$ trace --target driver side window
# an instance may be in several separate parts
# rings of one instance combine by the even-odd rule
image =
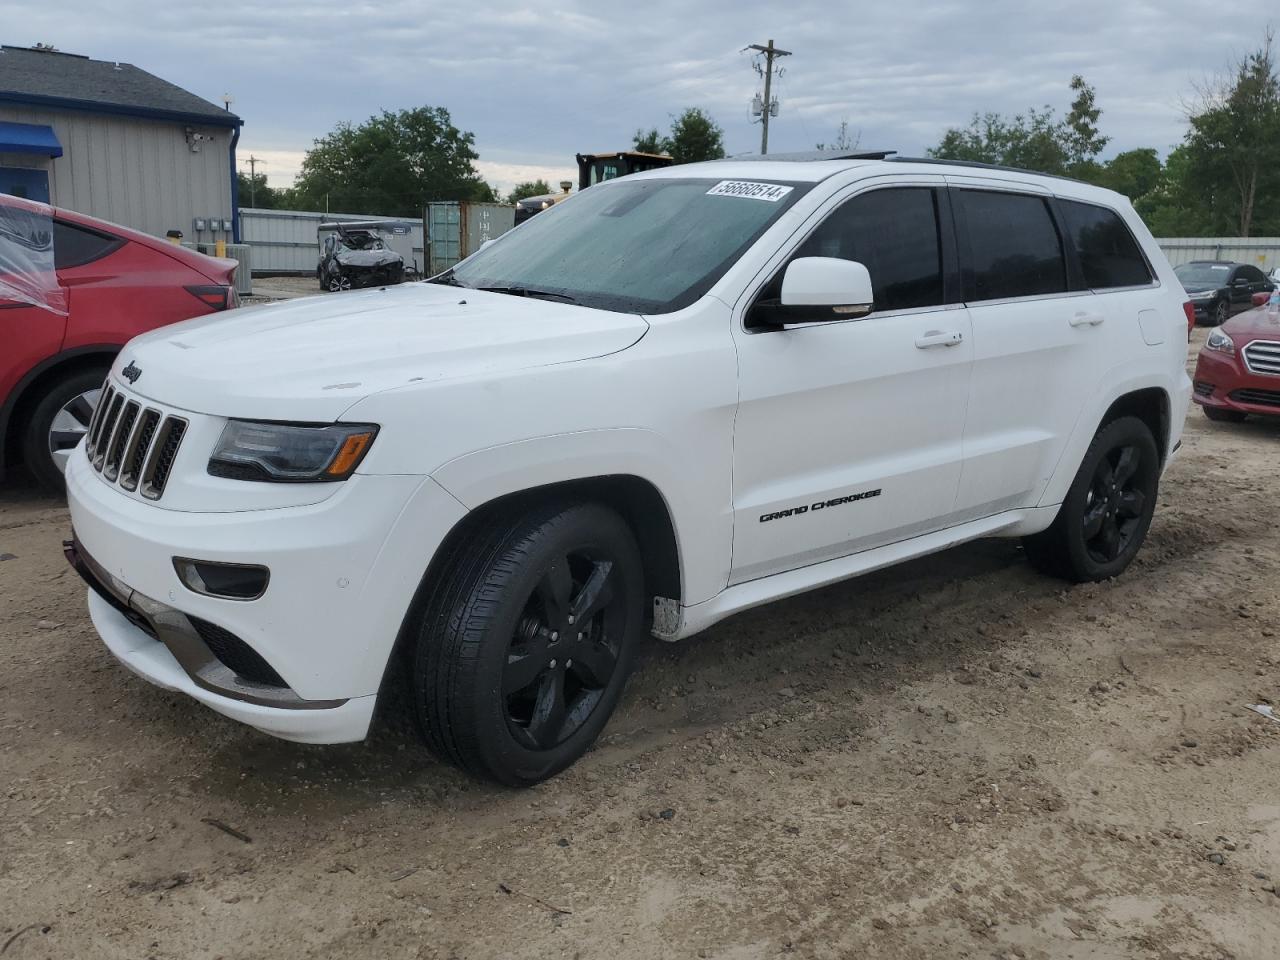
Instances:
[[[944,303],[942,252],[935,190],[925,187],[883,188],[854,197],[835,210],[800,247],[795,257],[833,257],[861,262],[869,270],[874,293],[874,310],[878,312],[940,305]]]

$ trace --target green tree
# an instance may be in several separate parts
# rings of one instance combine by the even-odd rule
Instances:
[[[1280,83],[1272,50],[1272,34],[1268,32],[1264,45],[1235,64],[1234,76],[1220,80],[1215,86],[1201,91],[1201,103],[1189,118],[1190,128],[1184,142],[1187,154],[1186,186],[1200,193],[1209,212],[1209,224],[1213,230],[1248,237],[1257,227],[1264,233],[1280,230]]]
[[[551,189],[544,179],[539,179],[535,181],[519,183],[508,195],[505,201],[509,204],[514,204],[523,199],[529,197],[545,195],[551,193]]]
[[[636,151],[654,154],[662,154],[666,148],[664,139],[658,128],[652,128],[647,132],[642,129],[638,129],[634,137],[634,147]]]
[[[723,130],[712,117],[700,108],[690,107],[673,119],[669,134],[664,136],[655,128],[646,131],[638,128],[633,140],[636,151],[669,155],[678,164],[720,159],[725,156],[723,144]]]
[[[239,204],[244,207],[254,207],[262,209],[280,209],[283,205],[279,202],[281,193],[268,185],[266,173],[259,173],[251,176],[239,171],[237,175]]]
[[[670,134],[665,144],[666,150],[677,164],[719,159],[725,156],[723,144],[723,130],[709,115],[699,108],[694,107],[685,109],[673,122]]]
[[[356,126],[343,122],[329,134],[315,141],[305,156],[294,189],[297,203],[307,208],[388,216],[420,216],[425,202],[436,200],[495,200],[495,193],[475,169],[474,135],[455,127],[446,109],[426,106],[395,112],[385,111]]]
[[[945,159],[982,162],[1019,167],[1057,175],[1075,175],[1089,177],[1098,171],[1097,157],[1109,139],[1099,136],[1097,123],[1102,111],[1097,107],[1093,89],[1078,75],[1073,77],[1070,86],[1076,97],[1067,116],[1061,120],[1050,106],[1007,117],[998,113],[975,114],[967,128],[948,128],[939,144],[927,151],[929,156]]]
[[[861,130],[857,131],[851,137],[847,119],[841,121],[834,141],[829,144],[821,142],[815,144],[815,149],[819,151],[847,151],[856,150],[861,140]]]

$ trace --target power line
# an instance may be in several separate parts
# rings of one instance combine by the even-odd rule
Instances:
[[[762,123],[761,155],[767,154],[768,144],[768,128],[771,115],[776,116],[777,108],[776,102],[771,98],[771,84],[775,59],[791,55],[791,51],[786,51],[775,47],[773,39],[769,39],[767,45],[751,44],[745,49],[752,49],[764,54],[765,59],[764,76],[764,95],[760,112]]]

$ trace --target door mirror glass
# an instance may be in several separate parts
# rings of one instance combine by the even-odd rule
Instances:
[[[788,324],[824,322],[865,317],[872,309],[874,298],[870,273],[861,262],[829,257],[801,257],[790,262],[784,272],[779,300],[760,300],[751,311],[751,326],[776,326]]]

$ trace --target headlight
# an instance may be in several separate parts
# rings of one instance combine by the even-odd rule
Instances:
[[[1188,298],[1194,301],[1198,301],[1210,299],[1215,295],[1215,291],[1203,291],[1189,294]]]
[[[278,482],[315,482],[344,480],[352,474],[367,452],[379,430],[375,424],[279,424],[232,420],[226,424],[208,464],[209,475],[233,479]]]
[[[1210,332],[1206,342],[1206,349],[1217,352],[1233,356],[1235,352],[1234,343],[1228,335],[1222,332],[1220,328],[1214,328]]]

